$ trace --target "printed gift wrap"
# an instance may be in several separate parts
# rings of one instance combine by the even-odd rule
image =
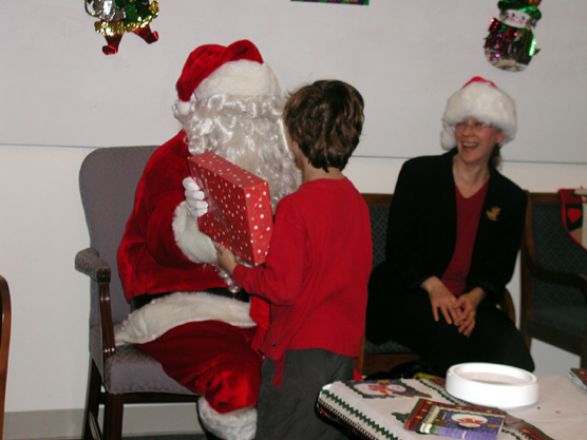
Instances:
[[[506,418],[506,413],[501,410],[470,405],[447,404],[426,399],[419,399],[406,420],[404,428],[423,434],[434,434],[446,437],[469,440],[496,440]]]
[[[191,173],[205,193],[209,207],[208,212],[197,220],[201,231],[209,236],[215,241],[224,245],[244,261],[255,266],[262,264],[265,260],[272,230],[272,214],[268,182],[211,152],[206,152],[188,158]]]

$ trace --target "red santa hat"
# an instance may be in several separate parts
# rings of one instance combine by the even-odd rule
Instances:
[[[514,139],[517,129],[517,122],[515,102],[508,94],[501,90],[492,82],[484,78],[477,76],[470,79],[461,89],[457,91],[448,99],[446,108],[442,117],[443,130],[441,134],[441,145],[446,149],[452,149],[456,144],[454,132],[455,125],[469,118],[473,118],[481,122],[489,124],[501,130],[505,134],[504,144]]]
[[[176,84],[178,99],[177,107],[182,114],[188,114],[191,99],[204,99],[214,95],[267,96],[275,95],[281,92],[276,78],[270,67],[266,64],[256,46],[248,40],[239,40],[227,46],[212,44],[199,46],[191,52],[186,61],[181,74]]]

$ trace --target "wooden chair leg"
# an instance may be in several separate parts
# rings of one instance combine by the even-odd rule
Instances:
[[[83,440],[92,440],[100,438],[98,426],[99,402],[102,381],[98,370],[92,359],[90,359],[86,400],[86,405],[84,413],[84,427]]]
[[[122,428],[123,406],[123,399],[121,395],[107,393],[106,396],[104,414],[104,424],[103,428],[105,440],[122,440]]]
[[[526,329],[522,328],[520,330],[524,341],[529,351],[531,348],[532,337],[531,337]]]

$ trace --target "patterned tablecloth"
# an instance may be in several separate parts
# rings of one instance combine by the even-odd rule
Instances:
[[[324,386],[318,398],[318,407],[321,412],[355,432],[358,436],[366,439],[379,440],[433,439],[441,437],[433,435],[424,435],[403,429],[403,422],[420,397],[445,403],[466,404],[446,392],[443,379],[426,379],[374,380],[343,382],[337,382]],[[565,375],[539,377],[540,397],[537,405],[509,411],[498,438],[510,440],[574,440],[587,438],[587,392],[577,387]]]

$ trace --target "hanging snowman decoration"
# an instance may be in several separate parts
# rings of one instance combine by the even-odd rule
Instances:
[[[486,57],[490,63],[499,68],[509,71],[520,71],[526,68],[534,55],[538,53],[534,36],[533,29],[541,17],[541,13],[538,7],[541,0],[502,0],[497,3],[500,10],[500,19],[493,18],[489,27],[489,34],[486,38],[484,48]]]
[[[101,48],[105,55],[113,55],[117,53],[120,42],[125,32],[131,32],[139,36],[146,42],[150,44],[158,40],[158,36],[157,32],[153,32],[150,27],[150,22],[157,17],[159,8],[157,0],[84,0],[86,13],[98,19],[95,23],[95,30],[105,37],[107,44]]]

